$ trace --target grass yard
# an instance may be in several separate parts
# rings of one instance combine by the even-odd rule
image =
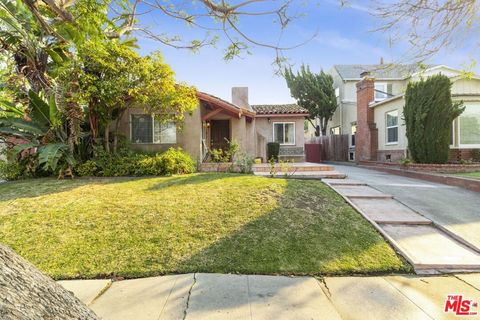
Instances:
[[[462,177],[464,177],[476,179],[480,179],[480,171],[476,171],[478,172],[461,173],[455,174]]]
[[[272,179],[246,175],[224,174],[194,174],[196,175],[150,178],[97,178],[68,180],[40,179],[0,184],[0,242],[9,245],[42,270],[54,278],[91,278],[116,276],[139,277],[169,273],[208,272],[262,274],[322,274],[375,273],[409,271],[411,267],[403,261],[375,230],[339,196],[319,181]]]

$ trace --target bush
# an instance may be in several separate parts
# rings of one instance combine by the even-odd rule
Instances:
[[[240,147],[239,143],[235,140],[231,140],[233,141],[228,141],[229,145],[229,146],[228,150],[216,149],[214,149],[210,150],[210,157],[212,162],[219,163],[225,163],[232,162],[240,148]]]
[[[97,174],[98,170],[98,168],[96,162],[93,160],[89,160],[79,165],[75,168],[76,172],[79,176],[94,176]]]
[[[160,156],[163,163],[163,169],[165,174],[186,174],[195,172],[196,164],[194,160],[187,153],[183,152],[180,148],[178,149],[171,148]]]
[[[280,149],[280,144],[277,142],[270,142],[268,143],[267,144],[267,160],[269,160],[273,159],[276,161],[278,161],[278,157]]]
[[[451,83],[448,77],[441,75],[437,75],[427,78],[429,79],[409,83],[405,95],[404,117],[406,125],[406,134],[408,141],[408,147],[413,160],[417,163],[444,163],[448,162],[450,138],[452,130],[452,123],[464,110],[460,103],[453,103],[451,97]]]
[[[75,169],[80,176],[101,176],[105,177],[120,176],[151,176],[175,174],[183,174],[194,173],[196,166],[195,161],[186,153],[180,149],[171,148],[162,154],[142,154],[127,152],[122,152],[117,155],[113,155],[100,151],[96,152],[97,157],[87,161],[80,165]]]
[[[23,178],[24,169],[22,165],[20,163],[16,162],[8,162],[0,160],[0,179],[11,180],[17,180],[21,178]]]
[[[244,152],[241,152],[237,158],[235,162],[235,164],[238,168],[241,173],[251,173],[252,171],[252,166],[254,162],[254,160],[251,156]]]

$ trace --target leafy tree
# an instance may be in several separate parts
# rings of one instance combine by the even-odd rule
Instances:
[[[447,163],[449,155],[449,149],[453,120],[459,116],[465,109],[460,102],[453,103],[451,97],[451,83],[448,77],[443,75],[437,75],[415,82],[410,82],[407,87],[405,98],[404,117],[406,125],[406,135],[408,139],[408,145],[411,156],[415,162],[422,163]]]
[[[291,96],[297,100],[298,105],[309,111],[309,120],[311,124],[315,129],[315,135],[320,137],[320,131],[325,137],[328,122],[332,117],[337,107],[337,100],[335,94],[335,90],[333,86],[333,80],[332,76],[323,72],[323,70],[318,74],[312,73],[309,67],[302,64],[300,70],[295,75],[290,68],[284,69],[284,76],[291,93]],[[316,125],[311,121],[317,117],[320,121],[320,125]]]
[[[5,114],[0,118],[0,136],[19,139],[22,143],[15,146],[14,150],[20,160],[29,163],[27,170],[34,174],[37,168],[37,164],[41,166],[43,170],[57,173],[58,169],[71,169],[75,165],[75,161],[67,143],[68,138],[66,132],[66,127],[62,121],[62,115],[59,113],[54,99],[46,100],[31,90],[28,94],[30,103],[29,108],[25,110],[12,104],[4,103],[3,113]]]

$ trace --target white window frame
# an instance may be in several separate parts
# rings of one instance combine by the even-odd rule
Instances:
[[[459,149],[464,148],[480,148],[480,144],[462,144],[461,141],[461,115],[456,119],[458,119],[457,124],[458,143],[458,147]],[[480,106],[478,106],[479,107],[480,109]],[[468,105],[467,106],[468,108]]]
[[[357,124],[355,123],[351,123],[350,133],[349,146],[351,147],[355,147],[356,145],[356,140]],[[352,144],[353,139],[352,139],[354,135],[352,132],[352,130],[354,126],[356,127],[355,134],[355,144]]]
[[[339,98],[340,96],[340,89],[341,88],[337,87],[335,89],[335,94],[336,98]]]
[[[335,126],[330,128],[330,135],[335,135],[337,134],[333,134],[333,129],[337,129],[337,127],[339,132],[338,135],[341,135],[341,126],[339,125],[340,126]]]
[[[374,92],[374,98],[375,102],[383,101],[384,100],[388,99],[388,92],[387,94],[388,88],[388,84],[386,83],[375,83],[374,86],[375,91]],[[386,97],[381,98],[377,98],[377,91],[375,90],[379,90],[385,93]],[[375,88],[378,86],[382,86],[383,88],[384,89],[379,89]]]
[[[387,112],[385,112],[385,145],[397,145],[399,141],[399,116],[398,109],[394,110],[391,110]],[[397,128],[397,141],[389,142],[388,139],[388,130],[393,128]],[[397,120],[397,124],[394,126],[388,126],[388,124],[387,119],[389,114],[394,113],[394,111],[397,115],[396,114]]]
[[[283,134],[284,138],[283,140],[285,141],[285,124],[293,124],[294,135],[293,136],[293,143],[280,143],[280,145],[289,146],[296,145],[296,126],[295,122],[273,122],[272,127],[272,138],[273,142],[276,142],[275,137],[275,125],[278,124],[284,124]]]
[[[455,149],[457,134],[457,127],[458,127],[455,122],[456,122],[456,119],[454,119],[452,123],[452,144],[449,145],[450,149]]]
[[[149,114],[133,113],[131,114],[130,115],[130,120],[129,125],[130,123],[130,143],[140,145],[148,145],[152,144],[157,145],[176,145],[177,143],[177,133],[175,133],[175,142],[170,142],[166,143],[159,141],[161,142],[154,142],[155,132],[155,114]],[[133,139],[133,117],[136,116],[150,116],[152,120],[152,142],[134,142]],[[176,124],[175,127],[176,129]]]

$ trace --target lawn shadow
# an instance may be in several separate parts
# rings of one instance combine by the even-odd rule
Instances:
[[[187,185],[187,184],[191,185],[207,183],[215,180],[224,179],[241,175],[242,174],[219,173],[201,173],[197,174],[177,176],[174,176],[164,181],[162,181],[154,185],[147,189],[149,191],[155,191],[175,186]]]
[[[158,178],[159,177],[82,177],[71,179],[64,179],[60,180],[52,177],[46,178],[36,178],[14,181],[9,181],[0,183],[0,202],[16,200],[26,198],[32,198],[52,194],[70,191],[83,186],[95,184],[99,185],[126,183],[134,180]]]
[[[215,240],[211,245],[181,261],[178,266],[179,272],[216,272],[220,273],[305,275],[320,274],[381,273],[396,271],[409,271],[410,267],[395,252],[379,233],[359,214],[335,192],[317,181],[288,180],[284,193],[279,199],[277,207],[247,223],[225,237]],[[372,263],[371,259],[374,254],[379,254],[396,265],[377,263]],[[304,184],[311,184],[312,195],[305,192]]]

